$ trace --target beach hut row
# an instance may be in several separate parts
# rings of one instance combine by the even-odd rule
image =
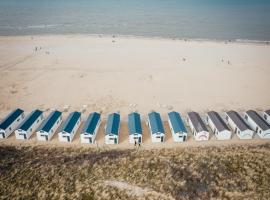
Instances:
[[[252,139],[255,132],[261,138],[270,138],[270,110],[266,110],[261,117],[255,110],[250,110],[244,113],[244,117],[241,117],[239,113],[235,111],[227,111],[223,119],[217,112],[213,111],[207,112],[204,119],[196,112],[189,112],[185,121],[178,112],[173,111],[168,113],[168,122],[172,137],[175,142],[183,142],[187,140],[188,134],[187,128],[188,126],[195,140],[200,141],[209,139],[210,133],[207,127],[207,124],[215,136],[218,140],[230,140],[234,132],[240,139]],[[24,111],[20,109],[16,109],[10,113],[7,117],[2,120],[0,124],[0,139],[6,138],[14,131],[16,139],[28,140],[34,132],[37,134],[37,140],[43,141],[47,141],[51,139],[53,135],[57,132],[59,141],[64,142],[72,142],[72,141],[82,122],[81,113],[76,111],[69,114],[63,124],[62,112],[56,110],[50,113],[45,120],[43,112],[39,110],[35,110],[26,116],[24,115]],[[94,143],[99,128],[101,123],[101,117],[100,113],[94,112],[90,113],[83,126],[80,136],[81,143]],[[165,132],[163,122],[159,113],[155,112],[149,112],[146,123],[149,128],[152,142],[159,143],[165,141]],[[118,144],[119,140],[120,120],[120,113],[112,113],[108,115],[104,129],[106,144]],[[140,114],[136,112],[132,112],[128,116],[129,143],[142,143],[142,124]]]

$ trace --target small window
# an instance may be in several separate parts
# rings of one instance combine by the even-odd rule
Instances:
[[[10,126],[9,128],[10,132],[12,130]]]
[[[206,121],[208,122],[209,121],[209,117],[207,115],[206,117]]]
[[[21,118],[17,119],[17,122],[21,121],[20,120],[20,119]]]
[[[37,120],[37,123],[39,123],[39,120]]]
[[[248,116],[246,115],[245,114],[245,119],[248,120]]]
[[[259,130],[260,135],[262,132],[262,130]]]

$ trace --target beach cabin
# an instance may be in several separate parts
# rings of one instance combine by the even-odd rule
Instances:
[[[233,131],[233,132],[237,134],[237,136],[241,139],[252,139],[254,133],[251,129],[243,119],[237,112],[233,111],[229,111],[225,113],[226,115],[226,119],[229,125]]]
[[[268,123],[269,125],[270,123],[270,109],[268,110],[267,110],[263,113],[263,117]]]
[[[265,139],[270,138],[270,125],[265,121],[264,120],[256,111],[252,110],[248,110],[245,114],[244,117],[248,124],[253,130],[254,131],[261,137],[259,138]]]
[[[151,135],[151,139],[153,143],[164,142],[165,133],[163,125],[160,114],[156,112],[152,112],[148,114],[148,121],[147,125],[149,126]]]
[[[140,114],[136,112],[135,112],[128,114],[128,120],[129,138],[129,142],[132,144],[136,143],[135,142],[139,144],[142,143],[142,130]]]
[[[41,124],[44,119],[43,112],[37,109],[37,110],[32,111],[24,120],[20,125],[15,131],[15,135],[16,139],[20,139],[25,140],[30,138],[31,136],[35,131]]]
[[[169,125],[172,135],[174,141],[177,142],[182,142],[187,140],[187,131],[185,127],[184,123],[179,113],[174,111],[169,113],[168,114],[168,119]]]
[[[94,141],[96,137],[99,127],[101,123],[101,117],[100,113],[94,112],[88,116],[88,117],[85,123],[82,131],[80,135],[81,143],[86,143],[90,144],[94,143]]]
[[[199,141],[208,140],[209,138],[209,132],[206,126],[200,116],[197,112],[189,112],[188,115],[187,121],[190,127],[192,133],[195,139],[195,140]]]
[[[118,144],[119,140],[120,121],[120,115],[117,113],[113,113],[108,116],[107,122],[105,126],[105,144]]]
[[[49,115],[46,119],[41,125],[38,129],[37,134],[37,140],[42,141],[46,141],[50,140],[55,133],[56,131],[59,127],[62,122],[62,113],[58,111],[54,111],[49,114]]]
[[[214,111],[211,111],[207,113],[206,119],[211,129],[218,140],[227,140],[231,139],[232,132],[231,131],[227,125],[218,113]]]
[[[62,127],[60,132],[58,134],[59,141],[64,142],[71,142],[73,140],[74,136],[76,133],[80,125],[81,121],[81,113],[76,111],[71,113],[70,114],[64,123]]]
[[[24,111],[20,109],[16,109],[10,113],[1,121],[0,126],[0,139],[3,139],[8,137],[18,126],[22,121],[24,118]]]

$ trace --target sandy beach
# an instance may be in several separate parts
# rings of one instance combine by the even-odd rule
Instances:
[[[270,80],[270,45],[264,44],[233,43],[202,41],[190,41],[167,39],[156,39],[100,36],[72,35],[62,36],[34,36],[0,37],[0,108],[2,116],[13,109],[19,107],[29,111],[36,108],[44,110],[55,108],[61,110],[66,106],[70,106],[69,110],[80,110],[86,106],[86,112],[100,111],[104,114],[116,111],[120,111],[122,119],[126,119],[129,112],[137,109],[144,117],[150,110],[156,110],[164,116],[169,110],[175,110],[184,114],[191,110],[202,112],[209,110],[223,111],[231,109],[240,110],[251,109],[262,110],[270,108],[270,94],[267,87]]]

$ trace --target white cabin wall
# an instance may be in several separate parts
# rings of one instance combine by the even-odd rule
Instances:
[[[24,113],[21,114],[21,115],[16,118],[6,130],[2,130],[1,132],[3,132],[5,136],[6,139],[12,132],[14,132],[21,122],[23,121],[24,117]],[[0,139],[4,139],[2,137],[2,134],[0,134]]]

